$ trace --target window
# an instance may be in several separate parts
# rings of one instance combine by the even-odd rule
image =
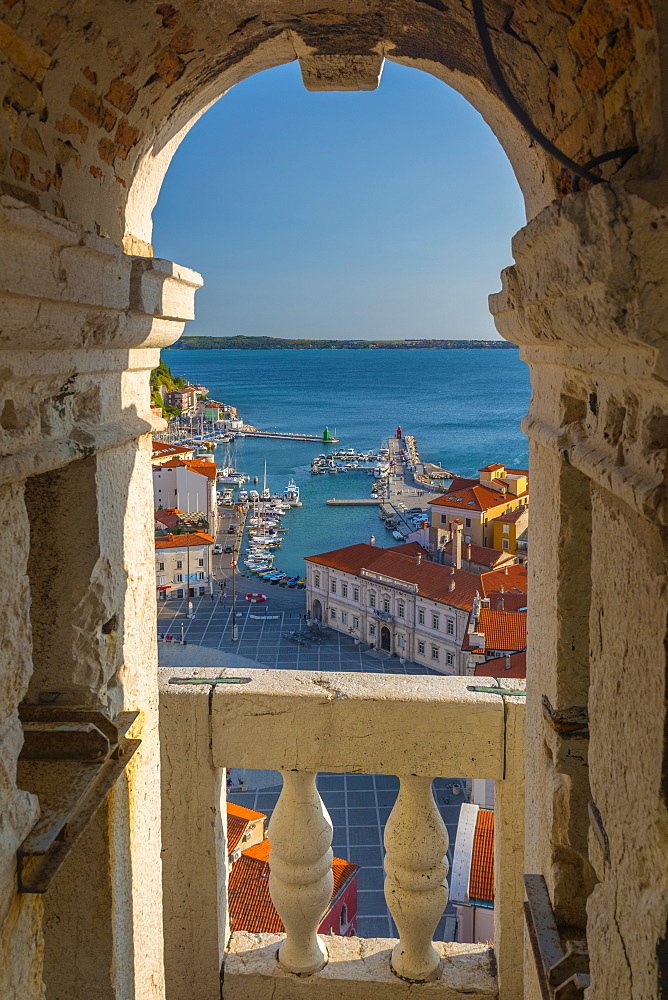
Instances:
[[[509,549],[509,539],[503,538],[502,541],[502,545],[503,549]]]
[[[353,597],[354,601],[358,602],[359,600],[359,588],[355,587],[353,591]]]
[[[397,637],[397,643],[399,647],[403,649],[405,646],[405,638],[403,634],[399,634]]]
[[[399,605],[398,603],[398,615],[401,619],[405,617],[405,608],[404,604],[400,603]]]
[[[348,594],[348,587],[347,583],[342,583],[341,594],[342,592],[342,597],[346,598]]]
[[[370,624],[369,627],[369,633],[371,636],[375,636],[376,631],[376,627],[375,624]]]
[[[502,529],[503,527],[503,532],[504,534],[508,534],[509,532],[509,525],[507,524],[503,524]]]
[[[383,604],[383,608],[384,612],[389,614],[390,612],[391,604],[390,606],[390,601],[388,598],[384,598]]]
[[[359,618],[354,616],[352,620],[353,622],[353,628],[358,629],[359,627]]]
[[[204,560],[205,559],[201,558],[199,559],[198,560],[198,565],[200,566],[204,566]]]
[[[435,614],[432,614],[432,627],[435,631],[439,629],[439,616]]]
[[[205,573],[203,572],[198,572],[198,579],[201,580],[205,579]]]
[[[204,596],[205,594],[205,587],[201,586],[199,588],[199,596]]]
[[[372,592],[369,596],[369,605],[372,609],[376,607],[376,595]]]
[[[425,644],[423,641],[419,641],[418,644],[418,654],[423,655],[424,655],[425,651]]]
[[[448,635],[455,635],[454,623],[455,625],[454,620],[448,617],[447,621],[446,630]]]
[[[431,650],[431,659],[434,660],[438,660],[439,658],[439,647],[437,646],[432,645]]]
[[[425,623],[425,611],[422,607],[418,611],[418,618],[419,624],[424,625]]]
[[[465,518],[465,527],[471,527],[471,518]]]
[[[165,567],[165,566],[164,562],[159,562],[158,567],[158,568],[160,571],[164,571]]]
[[[454,654],[450,653],[447,653],[446,660],[447,658],[447,664],[449,665],[453,665],[454,663]]]
[[[342,612],[341,615],[341,620],[342,624],[347,624],[348,620],[348,615],[346,612]]]
[[[176,568],[178,569],[182,568],[182,564],[183,565],[181,560],[177,560],[176,564]]]
[[[158,585],[160,586],[164,586],[165,584],[165,576],[159,576],[158,581]]]
[[[337,590],[337,582],[334,580],[332,580],[330,585],[330,589],[332,594],[336,594]]]
[[[441,518],[441,524],[447,524],[449,519],[449,515],[443,515],[442,513]]]
[[[176,593],[177,599],[183,599],[184,594],[183,589],[178,589]]]
[[[182,583],[183,581],[183,575],[181,574],[176,574],[175,577],[175,582],[178,583]]]
[[[314,585],[317,589],[318,588],[320,587],[320,575],[317,571],[314,575]]]
[[[336,619],[336,610],[334,609],[330,609],[330,619]]]

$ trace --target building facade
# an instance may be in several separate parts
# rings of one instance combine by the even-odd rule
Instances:
[[[166,600],[171,597],[179,598],[201,596],[213,592],[212,559],[213,537],[201,531],[189,534],[179,535],[169,535],[155,540],[155,563],[157,595],[159,599]]]
[[[493,522],[507,512],[529,504],[529,483],[527,470],[510,469],[498,463],[479,469],[479,479],[457,479],[452,482],[447,493],[430,501],[431,521],[429,536],[430,552],[437,552],[449,539],[450,523],[457,518],[463,522],[463,543],[495,548]]]
[[[470,611],[484,575],[431,563],[419,556],[407,556],[371,545],[361,544],[307,558],[306,606],[313,618],[324,622],[331,627],[403,660],[415,661],[447,674],[464,673],[465,663],[461,650]]]
[[[215,534],[217,527],[216,476],[217,467],[214,462],[196,458],[191,460],[171,459],[153,467],[153,488],[155,509],[177,508],[185,513],[202,512],[206,515],[210,532]]]

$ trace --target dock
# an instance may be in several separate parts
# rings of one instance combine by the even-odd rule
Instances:
[[[253,431],[244,430],[245,437],[276,439],[323,443],[327,444],[332,443],[339,443],[339,439],[331,437],[325,438],[321,435],[313,435],[288,432],[275,432],[255,430]]]
[[[382,502],[380,499],[373,499],[363,498],[361,499],[331,499],[326,501],[326,504],[332,506],[380,506]]]

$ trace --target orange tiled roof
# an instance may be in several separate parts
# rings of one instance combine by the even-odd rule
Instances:
[[[363,568],[409,583],[417,583],[420,596],[463,610],[471,610],[476,593],[481,591],[481,575],[423,560],[419,564],[415,557],[403,555],[393,549],[385,549],[366,543],[360,543],[306,558],[311,562],[358,576]],[[451,581],[455,581],[455,590],[449,591]]]
[[[485,467],[480,468],[478,471],[482,472],[483,471],[495,471],[502,468],[505,468],[505,466],[496,462]]]
[[[405,543],[405,544],[394,546],[391,551],[407,556],[415,556],[419,554],[425,556],[428,554],[426,549],[416,541]]]
[[[171,454],[176,455],[191,452],[193,451],[193,446],[185,447],[177,445],[172,445],[161,442],[152,441],[152,454],[161,455]]]
[[[462,560],[468,561],[468,552],[469,546],[471,551],[471,561],[480,565],[486,565],[492,567],[502,558],[507,555],[503,551],[488,547],[480,546],[473,543],[466,543],[462,542],[461,548]],[[454,541],[452,540],[443,547],[444,552],[452,556],[453,554]]]
[[[511,564],[499,569],[482,574],[482,580],[483,596],[488,597],[491,593],[501,592],[501,588],[505,591],[518,591],[525,594],[528,592],[528,573],[526,567],[518,564]]]
[[[285,929],[269,895],[269,868],[268,859],[270,846],[267,838],[260,844],[243,851],[240,857],[233,863],[229,878],[228,897],[231,931],[244,930],[254,933],[282,933]],[[334,888],[328,909],[330,909],[345,887],[357,872],[360,866],[335,857],[333,863]]]
[[[526,649],[505,656],[495,657],[475,666],[475,676],[482,677],[492,677],[500,679],[519,679],[526,678]],[[507,666],[507,661],[510,661],[510,667]]]
[[[203,532],[196,532],[179,535],[170,535],[155,540],[155,549],[162,549],[209,545],[215,544],[213,537]]]
[[[266,815],[244,807],[227,802],[227,846],[228,854],[231,854],[236,848],[240,842],[249,823],[258,820],[266,820]]]
[[[480,901],[490,903],[494,902],[494,810],[479,808],[478,813],[473,845],[468,895],[471,902]]]
[[[514,523],[524,515],[527,510],[527,506],[520,506],[514,510],[505,512],[494,519],[494,521],[505,523]]]
[[[486,591],[486,597],[489,598],[491,609],[511,612],[526,611],[528,599],[526,594],[509,591]],[[499,599],[503,602],[502,607],[499,607]]]
[[[202,458],[197,458],[193,459],[172,459],[164,463],[156,468],[172,468],[185,467],[193,471],[203,475],[210,479],[215,479],[217,466],[214,462],[209,462]]]
[[[526,627],[527,617],[526,612],[499,611],[485,608],[481,608],[477,631],[484,633],[485,637],[485,648],[492,649],[514,651],[525,649],[527,644],[527,631]]]
[[[462,511],[469,510],[481,512],[518,500],[518,496],[508,493],[504,495],[498,490],[477,484],[463,489],[452,490],[442,496],[429,501],[430,505],[441,506]],[[526,496],[528,492],[519,495]]]

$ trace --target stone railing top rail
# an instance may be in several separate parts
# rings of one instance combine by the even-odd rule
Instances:
[[[160,670],[161,696],[198,700],[198,736],[207,737],[214,766],[239,768],[425,775],[460,774],[472,777],[503,779],[507,701],[514,701],[518,711],[524,710],[518,699],[468,690],[474,682],[470,677],[390,675],[261,669],[165,668]],[[239,685],[211,684],[170,684],[170,678],[219,678],[250,677],[250,682]],[[477,686],[499,686],[494,679],[474,678]]]

